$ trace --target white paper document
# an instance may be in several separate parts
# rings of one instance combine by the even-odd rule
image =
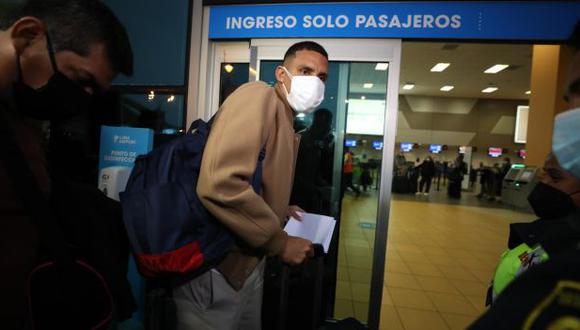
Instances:
[[[295,236],[310,240],[315,244],[320,244],[324,247],[324,252],[327,253],[331,242],[336,221],[331,217],[322,215],[307,213],[303,213],[302,221],[299,221],[292,217],[290,219],[287,223],[284,230],[291,236]]]

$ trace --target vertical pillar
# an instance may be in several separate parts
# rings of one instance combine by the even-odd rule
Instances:
[[[530,111],[529,115],[526,148],[528,155],[525,163],[530,166],[542,166],[547,155],[551,150],[552,137],[554,118],[556,114],[564,110],[566,106],[563,99],[568,69],[573,57],[573,52],[568,46],[552,45],[533,45],[533,54],[531,76],[531,84]]]

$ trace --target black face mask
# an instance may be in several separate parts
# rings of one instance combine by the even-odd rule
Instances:
[[[580,193],[580,191],[574,193],[570,195],[564,192],[542,182],[539,182],[529,195],[528,200],[532,208],[537,216],[544,219],[554,219],[562,217],[574,212],[577,208],[570,196]]]
[[[50,41],[47,35],[47,46],[51,64],[54,74],[44,86],[36,90],[24,83],[22,77],[22,70],[20,64],[20,57],[17,58],[18,76],[18,80],[13,83],[13,94],[15,103],[19,112],[26,116],[41,120],[60,120],[70,118],[83,113],[88,110],[92,97],[82,87],[71,80],[58,70]]]

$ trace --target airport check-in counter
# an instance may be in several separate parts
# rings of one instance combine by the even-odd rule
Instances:
[[[502,193],[501,197],[503,204],[511,206],[515,206],[514,201],[516,193],[516,185],[515,187],[516,180],[520,175],[523,170],[525,170],[525,165],[513,165],[510,169],[504,178],[502,184]]]
[[[513,197],[513,204],[516,208],[524,210],[531,210],[528,200],[528,196],[537,183],[539,179],[538,178],[538,168],[534,167],[527,167],[521,170],[514,183],[515,191]]]

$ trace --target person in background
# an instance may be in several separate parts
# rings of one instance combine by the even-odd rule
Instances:
[[[492,191],[488,200],[493,201],[499,201],[501,198],[501,193],[503,182],[504,175],[503,172],[503,164],[501,167],[499,163],[495,163],[493,167],[492,176],[493,174],[492,185],[493,187],[491,191]]]
[[[439,190],[441,176],[443,168],[442,169],[442,164],[438,159],[435,163],[435,176],[437,187],[438,192]]]
[[[410,186],[410,192],[415,194],[418,195],[419,191],[420,164],[420,160],[418,157],[415,162],[411,162],[409,163],[413,166],[410,168],[409,178]]]
[[[397,166],[398,167],[402,167],[406,166],[407,162],[406,158],[404,154],[405,153],[399,152],[395,157],[395,163]]]
[[[431,156],[428,156],[419,167],[420,167],[420,171],[421,177],[418,194],[422,194],[426,196],[429,195],[430,190],[433,178],[435,174],[435,164]]]
[[[453,199],[461,199],[461,191],[462,189],[461,184],[464,178],[464,176],[467,172],[467,164],[463,160],[464,158],[463,154],[459,154],[456,159],[450,171],[449,177],[448,196]]]
[[[332,174],[334,154],[334,137],[331,130],[332,124],[332,113],[327,109],[318,109],[313,115],[313,121],[310,127],[305,130],[301,135],[301,140],[297,158],[296,169],[290,204],[295,205],[300,205],[306,212],[320,214],[330,215],[330,196],[325,196],[325,191],[329,191],[332,183]]]
[[[447,184],[447,180],[449,175],[449,164],[447,161],[443,161],[442,168],[443,184],[444,186]]]
[[[478,170],[480,178],[479,182],[480,182],[481,189],[480,187],[480,193],[475,197],[479,198],[486,198],[489,196],[490,190],[490,169],[484,166],[483,163],[480,163],[480,167]]]
[[[361,170],[360,183],[363,187],[363,191],[366,192],[368,188],[368,186],[372,184],[372,179],[370,169],[369,161],[368,157],[366,153],[363,153],[360,163]]]
[[[499,185],[495,191],[496,197],[496,199],[500,200],[501,198],[502,192],[503,180],[511,168],[511,162],[510,158],[506,157],[505,157],[503,162],[501,165],[500,171],[498,176],[497,179],[499,183]]]
[[[476,170],[472,168],[469,174],[470,186],[470,190],[473,191],[475,187],[475,184],[477,180],[478,170]],[[483,164],[480,164],[480,169],[482,165]]]
[[[353,183],[354,161],[354,155],[347,146],[344,150],[343,177],[342,192],[343,197],[347,189],[349,188],[355,192],[355,196],[358,197],[360,196],[360,191]]]
[[[502,165],[501,172],[503,176],[504,177],[505,177],[511,168],[511,161],[509,157],[505,157]]]

